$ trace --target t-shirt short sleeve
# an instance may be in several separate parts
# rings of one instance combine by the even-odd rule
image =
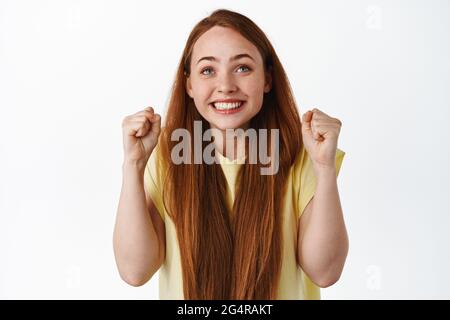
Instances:
[[[157,146],[152,152],[149,158],[145,168],[144,175],[144,186],[145,190],[149,195],[158,211],[164,222],[165,219],[165,210],[162,191],[163,189],[163,180],[161,163],[158,158],[159,157],[158,148]]]
[[[294,178],[294,189],[297,196],[296,198],[297,202],[296,208],[297,212],[297,218],[300,218],[304,210],[314,195],[316,187],[316,179],[312,162],[305,148],[302,146],[302,150],[294,165],[293,180]],[[335,160],[336,170],[336,176],[338,176],[345,154],[345,152],[337,148]]]

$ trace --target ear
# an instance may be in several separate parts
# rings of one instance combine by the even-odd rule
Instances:
[[[272,66],[270,66],[268,70],[265,73],[265,81],[264,92],[267,93],[272,89]]]
[[[191,82],[190,77],[187,77],[186,80],[186,90],[189,96],[193,99],[193,95]]]

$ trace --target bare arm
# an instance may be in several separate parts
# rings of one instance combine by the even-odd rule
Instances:
[[[155,207],[149,197],[146,193],[144,187],[143,176],[145,165],[131,161],[129,162],[125,161],[122,166],[123,174],[122,186],[115,224],[113,239],[114,251],[117,265],[120,275],[124,281],[133,286],[139,286],[144,284],[149,280],[160,267],[164,260],[165,254],[165,232],[164,223]]]
[[[312,281],[321,287],[328,287],[338,281],[342,272],[349,248],[349,243],[338,192],[336,173],[334,169],[316,171],[317,183],[314,197],[308,204],[299,220],[298,245],[298,260],[302,268]]]

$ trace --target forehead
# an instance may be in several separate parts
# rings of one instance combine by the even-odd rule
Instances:
[[[222,62],[226,62],[231,57],[238,54],[246,53],[252,56],[256,62],[262,63],[262,58],[258,50],[255,45],[249,41],[238,32],[232,29],[218,26],[214,26],[202,35],[199,38],[194,45],[192,55],[192,63],[196,63],[201,57],[208,56],[213,56],[218,58]]]

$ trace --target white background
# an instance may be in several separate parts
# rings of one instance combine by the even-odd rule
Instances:
[[[450,142],[450,89],[450,1],[244,1],[0,1],[0,298],[158,299],[158,276],[139,289],[129,286],[119,278],[113,255],[112,233],[121,185],[122,142],[121,120],[151,104],[163,117],[175,71],[188,35],[195,23],[219,7],[228,8],[246,14],[265,31],[275,48],[288,74],[301,114],[314,106],[344,122],[338,146],[347,153],[339,176],[339,188],[350,240],[350,250],[342,277],[335,285],[322,291],[323,299],[383,299],[450,298],[450,236],[448,231],[450,222]]]

